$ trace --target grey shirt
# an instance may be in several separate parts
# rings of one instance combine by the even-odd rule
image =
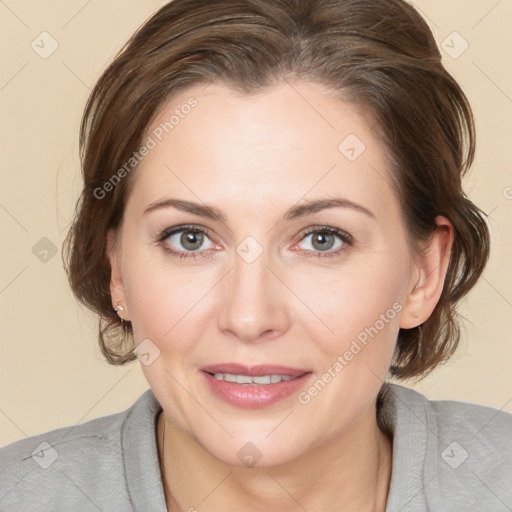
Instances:
[[[157,452],[156,421],[161,408],[152,391],[148,389],[128,410],[73,426],[54,430],[18,441],[0,449],[0,512],[66,511],[93,512],[166,512],[166,508]],[[386,512],[512,512],[512,415],[492,408],[455,401],[430,401],[422,395],[405,387],[390,384],[379,411],[380,423],[393,433],[392,475]],[[199,502],[195,507],[201,512]]]

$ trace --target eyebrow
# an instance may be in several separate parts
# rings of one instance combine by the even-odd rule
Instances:
[[[311,214],[327,209],[339,207],[353,209],[375,219],[375,214],[365,207],[344,198],[325,198],[327,199],[307,200],[303,203],[293,206],[286,211],[282,220],[292,220],[305,217]],[[151,203],[144,211],[144,215],[153,211],[164,208],[172,208],[221,222],[226,222],[227,217],[222,211],[215,207],[203,204],[177,199],[169,198]]]

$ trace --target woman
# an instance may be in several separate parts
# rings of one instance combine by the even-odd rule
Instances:
[[[99,80],[84,112],[81,135],[84,188],[64,254],[71,286],[78,299],[100,315],[99,343],[109,363],[121,365],[138,358],[151,388],[128,411],[29,438],[2,448],[2,510],[224,511],[236,507],[247,510],[496,511],[512,509],[512,416],[498,410],[466,403],[430,401],[412,390],[385,382],[389,375],[401,379],[423,377],[453,354],[460,336],[455,305],[477,283],[489,255],[489,236],[482,212],[465,196],[460,183],[474,156],[474,130],[471,110],[461,89],[444,68],[432,34],[418,13],[403,0],[176,0],[163,7],[137,32]]]

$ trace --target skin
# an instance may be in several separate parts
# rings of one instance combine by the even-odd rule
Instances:
[[[356,107],[331,96],[317,83],[281,83],[255,96],[242,96],[219,84],[190,87],[167,103],[148,130],[148,134],[193,95],[199,103],[146,157],[136,172],[119,232],[109,232],[108,253],[112,267],[111,291],[114,307],[119,299],[124,306],[123,319],[131,320],[137,345],[147,338],[161,351],[159,357],[142,369],[164,412],[158,419],[158,446],[168,510],[224,511],[230,508],[258,511],[384,510],[391,476],[392,442],[377,426],[374,403],[390,365],[399,329],[417,326],[429,318],[441,294],[454,234],[450,222],[442,216],[423,258],[412,256],[398,200],[392,188],[386,151],[370,123]],[[263,409],[248,410],[228,404],[212,395],[199,372],[200,367],[219,362],[266,363],[309,369],[312,373],[307,389],[347,350],[360,332],[374,323],[397,302],[400,310],[306,406],[295,395]],[[164,247],[187,253],[179,234],[158,243],[159,235],[166,229],[186,223],[209,229],[196,259],[172,256]],[[294,220],[284,220],[286,209],[313,199],[342,197],[371,210],[373,217],[349,207],[328,208]],[[170,197],[210,205],[223,211],[225,222],[166,207],[144,214],[149,205]],[[312,244],[315,234],[304,237],[306,228],[337,228],[353,236],[352,246],[335,237],[327,245]],[[350,134],[356,134],[367,148],[354,162],[348,160],[337,147]],[[249,264],[235,250],[250,235],[260,244],[263,254]],[[244,467],[236,452],[251,441],[262,454],[255,468]]]

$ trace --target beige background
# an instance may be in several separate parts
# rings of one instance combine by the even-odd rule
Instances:
[[[90,90],[103,68],[142,21],[165,1],[122,0],[38,1],[0,0],[0,40],[2,60],[0,86],[2,172],[0,194],[0,217],[2,242],[0,284],[0,445],[44,431],[126,409],[148,386],[137,363],[119,369],[104,362],[96,343],[95,317],[78,307],[69,289],[60,258],[60,249],[80,187],[77,153],[77,131],[82,110]],[[452,398],[485,404],[512,411],[512,253],[512,153],[511,149],[512,85],[510,50],[512,46],[512,2],[508,0],[422,0],[416,2],[433,29],[439,43],[446,39],[445,63],[465,89],[475,110],[479,138],[478,155],[466,188],[471,198],[490,215],[493,244],[492,257],[484,276],[460,310],[469,320],[463,342],[455,358],[426,380],[411,386],[432,398]],[[32,41],[42,46],[40,34],[46,30],[58,43],[58,49],[45,60],[31,48]],[[31,251],[44,236],[59,249],[55,256],[49,252],[44,263]],[[465,42],[452,32],[457,31],[470,46],[459,56]],[[52,48],[46,38],[45,49]]]

